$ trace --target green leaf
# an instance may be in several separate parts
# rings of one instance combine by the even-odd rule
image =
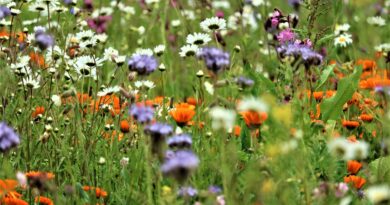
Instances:
[[[335,66],[336,65],[329,65],[331,66],[327,66],[327,67],[322,73],[320,77],[320,82],[316,89],[317,90],[318,90],[325,84],[329,77],[333,72],[333,70]]]
[[[339,120],[340,116],[342,113],[343,106],[347,101],[351,99],[355,91],[357,90],[360,76],[362,72],[362,68],[357,66],[353,74],[340,80],[336,94],[332,97],[328,99],[324,100],[324,101],[321,105],[322,116],[322,120],[325,122],[330,119],[333,120]]]
[[[390,156],[386,156],[388,157],[382,157],[377,159],[373,161],[369,164],[369,168],[371,173],[378,182],[386,182],[390,181]]]
[[[334,34],[331,34],[327,35],[318,40],[317,44],[320,45],[327,42],[328,41],[334,39],[335,35]]]

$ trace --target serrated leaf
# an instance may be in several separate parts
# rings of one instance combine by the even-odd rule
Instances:
[[[359,80],[360,77],[362,72],[362,68],[357,66],[353,74],[340,80],[336,94],[332,97],[328,99],[325,99],[323,103],[321,105],[322,116],[322,120],[325,122],[330,119],[333,120],[339,120],[340,116],[342,113],[343,106],[347,101],[351,99],[354,93],[357,89],[358,88]]]

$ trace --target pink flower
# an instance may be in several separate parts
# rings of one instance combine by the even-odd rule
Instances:
[[[96,31],[98,33],[104,33],[106,31],[108,22],[112,19],[112,16],[99,16],[99,17],[92,19],[88,19],[87,22],[88,26],[92,29]]]
[[[295,35],[294,32],[290,31],[292,30],[288,28],[289,29],[286,29],[280,32],[277,36],[278,41],[282,44],[286,44],[284,43],[292,41],[295,39]]]

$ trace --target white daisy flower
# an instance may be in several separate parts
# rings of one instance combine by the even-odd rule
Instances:
[[[126,56],[116,56],[118,57],[114,58],[113,62],[117,64],[119,66],[123,65],[126,59]]]
[[[145,3],[149,5],[152,4],[158,3],[161,1],[159,0],[145,0]]]
[[[371,17],[367,18],[367,22],[368,24],[381,27],[381,26],[385,26],[386,24],[386,23],[385,19],[380,16],[373,16],[375,17]]]
[[[30,57],[28,56],[22,56],[18,58],[18,62],[15,63],[11,63],[11,66],[10,66],[12,70],[19,70],[25,67],[28,67],[30,59]]]
[[[138,48],[133,55],[144,55],[153,56],[153,50],[146,48],[148,49],[144,49]]]
[[[138,81],[134,82],[134,86],[139,89],[143,88],[150,89],[154,88],[155,86],[154,82],[148,80],[144,80],[142,81]]]
[[[53,95],[52,94],[51,99],[54,105],[59,106],[61,106],[62,102],[61,101],[61,97],[58,95]]]
[[[342,33],[343,33],[347,32],[350,28],[350,25],[348,24],[340,24],[342,25],[337,24],[335,28],[334,34],[337,36],[338,35]]]
[[[97,41],[96,38],[92,38],[84,41],[81,41],[79,44],[79,46],[81,50],[85,50],[93,48],[97,45]]]
[[[266,102],[265,103],[262,99],[253,97],[254,96],[248,96],[250,97],[246,97],[238,104],[237,109],[240,111],[253,111],[262,112],[266,112],[270,109],[269,108]]]
[[[390,189],[389,185],[379,185],[375,186],[372,186],[368,188],[365,192],[366,193],[365,195],[369,201],[371,201],[372,204],[379,204],[383,203],[384,204],[388,204],[385,202],[389,202],[390,198]]]
[[[119,57],[119,53],[118,50],[115,49],[111,47],[110,47],[108,48],[107,48],[104,50],[103,59],[111,61],[115,61],[114,60],[118,55]]]
[[[390,50],[390,43],[384,43],[386,44],[382,44],[380,45],[375,47],[375,50],[379,52],[389,52]]]
[[[114,86],[112,87],[104,88],[103,90],[98,92],[97,95],[97,96],[101,97],[102,96],[111,95],[120,91],[120,87],[118,86]]]
[[[229,2],[225,0],[214,0],[212,3],[212,7],[216,9],[229,9],[230,7],[230,2]]]
[[[189,34],[186,39],[187,44],[204,45],[208,43],[211,39],[209,35],[205,33],[192,33],[194,34]]]
[[[334,45],[338,47],[347,47],[347,46],[352,44],[353,42],[352,37],[353,36],[347,33],[344,33],[334,39]]]
[[[181,57],[186,57],[195,56],[199,49],[200,48],[196,45],[186,45],[180,48],[180,51],[181,49],[180,53],[179,53]]]
[[[47,8],[46,4],[45,4],[41,2],[35,2],[31,4],[30,4],[28,9],[30,9],[28,10],[34,12],[38,12],[47,13],[45,12]]]
[[[98,43],[105,43],[107,41],[108,37],[108,35],[104,33],[100,33],[102,34],[98,34],[93,37]]]
[[[1,21],[0,19],[0,26],[10,26],[11,25],[11,21],[4,20],[6,19],[4,17]]]
[[[30,75],[22,79],[21,83],[25,86],[31,89],[36,89],[40,87],[39,83],[40,81],[40,77],[39,75],[34,78],[33,79],[32,75]]]
[[[92,13],[92,17],[94,18],[98,18],[100,16],[108,16],[112,15],[113,11],[114,10],[110,7],[102,7],[101,9],[97,9]]]
[[[264,5],[265,5],[265,4],[264,0],[252,0],[252,5],[258,7],[256,6]]]
[[[209,112],[209,114],[213,120],[212,123],[212,128],[215,130],[224,129],[228,132],[232,129],[233,129],[235,121],[236,116],[236,112],[233,110],[226,109],[222,107],[213,107]]]
[[[160,45],[156,46],[153,50],[154,52],[157,56],[161,56],[164,52],[166,48],[165,45]]]
[[[367,143],[363,141],[354,142],[350,142],[350,141],[342,137],[334,139],[328,143],[328,148],[330,152],[336,156],[337,156],[344,160],[348,160],[365,159],[368,155],[369,147],[368,143]]]
[[[91,30],[84,30],[86,31],[82,31],[78,33],[77,32],[75,36],[81,43],[81,41],[85,41],[90,39],[94,37],[95,33]]]
[[[206,32],[211,32],[217,30],[222,30],[226,29],[226,20],[221,18],[215,17],[211,17],[213,18],[208,18],[201,22],[200,25],[201,29]]]
[[[180,26],[181,22],[179,19],[175,19],[177,20],[172,20],[171,23],[172,27],[176,27]]]

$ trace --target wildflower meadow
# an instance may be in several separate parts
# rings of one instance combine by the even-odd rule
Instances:
[[[390,94],[390,48],[390,0],[0,0],[0,205],[120,205],[386,205],[390,204],[390,111],[388,105]]]

